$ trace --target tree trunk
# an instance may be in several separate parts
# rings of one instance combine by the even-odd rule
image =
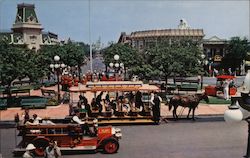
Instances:
[[[167,87],[168,80],[168,76],[169,75],[165,74],[165,81]]]

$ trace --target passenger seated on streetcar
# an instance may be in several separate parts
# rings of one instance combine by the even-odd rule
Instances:
[[[123,108],[128,115],[130,111],[131,113],[131,109],[128,98],[124,98],[122,104],[122,110]]]
[[[51,121],[49,117],[44,117],[44,119],[42,121],[41,125],[57,125]]]
[[[87,98],[83,95],[79,95],[78,107],[81,108],[82,105],[87,105],[88,103],[88,102]]]
[[[80,117],[80,113],[78,109],[77,111],[76,109],[75,114],[72,119],[73,121],[81,126],[81,128],[83,135],[90,135],[90,130],[88,125],[87,122],[81,120]]]
[[[98,110],[98,107],[96,103],[96,99],[94,97],[91,102],[92,111],[93,110],[95,111]]]
[[[110,102],[111,110],[113,111],[112,114],[116,114],[117,110],[116,111],[117,105],[115,101],[116,100],[113,100]]]
[[[101,114],[101,113],[103,109],[102,104],[101,104],[103,92],[99,92],[101,93],[96,97],[96,105],[98,106],[98,110],[100,114]]]

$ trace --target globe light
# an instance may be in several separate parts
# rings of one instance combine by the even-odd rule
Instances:
[[[206,56],[203,54],[201,54],[201,58],[204,59]]]
[[[205,65],[208,65],[209,61],[208,63],[208,60],[205,60]]]
[[[65,68],[66,66],[63,62],[61,65],[62,68]]]
[[[234,104],[229,106],[229,109],[225,111],[224,116],[224,120],[228,123],[235,123],[240,122],[243,118],[243,114],[239,108],[239,104],[238,106],[237,102]]]
[[[56,69],[60,67],[60,64],[55,64],[54,66]]]
[[[52,70],[54,68],[54,64],[50,64],[49,66]]]
[[[115,54],[117,55],[114,55],[114,59],[116,60],[119,60],[119,55]]]
[[[124,64],[122,63],[120,63],[120,67],[124,67]]]
[[[60,58],[57,54],[55,57],[54,55],[54,61],[56,61],[56,62],[60,60]]]
[[[115,67],[118,68],[119,67],[119,63],[115,63]]]
[[[241,107],[238,109],[242,112],[243,116],[243,119],[245,119],[249,117],[250,117],[250,112]]]
[[[109,63],[109,65],[111,68],[115,65],[113,63]]]

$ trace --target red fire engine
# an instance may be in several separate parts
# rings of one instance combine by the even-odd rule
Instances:
[[[83,135],[80,125],[72,124],[58,124],[54,125],[28,125],[18,126],[19,136],[22,136],[22,140],[13,152],[15,156],[25,151],[25,147],[30,143],[33,143],[36,148],[34,153],[38,156],[43,156],[45,148],[49,145],[49,141],[52,140],[56,141],[58,146],[62,153],[72,151],[85,151],[85,150],[89,151],[91,150],[96,151],[100,149],[105,153],[112,154],[117,152],[119,148],[119,144],[118,140],[121,138],[122,134],[120,129],[109,126],[105,127],[101,127],[93,126],[92,134],[87,136]]]

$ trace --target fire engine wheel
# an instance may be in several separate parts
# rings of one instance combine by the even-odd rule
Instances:
[[[33,142],[34,146],[36,147],[35,152],[36,155],[39,156],[44,156],[44,153],[45,149],[49,144],[49,140],[45,138],[38,138],[37,140],[36,138]]]
[[[104,152],[108,154],[112,154],[117,152],[119,148],[119,144],[117,140],[113,139],[108,139],[104,141],[103,144],[103,148]]]

